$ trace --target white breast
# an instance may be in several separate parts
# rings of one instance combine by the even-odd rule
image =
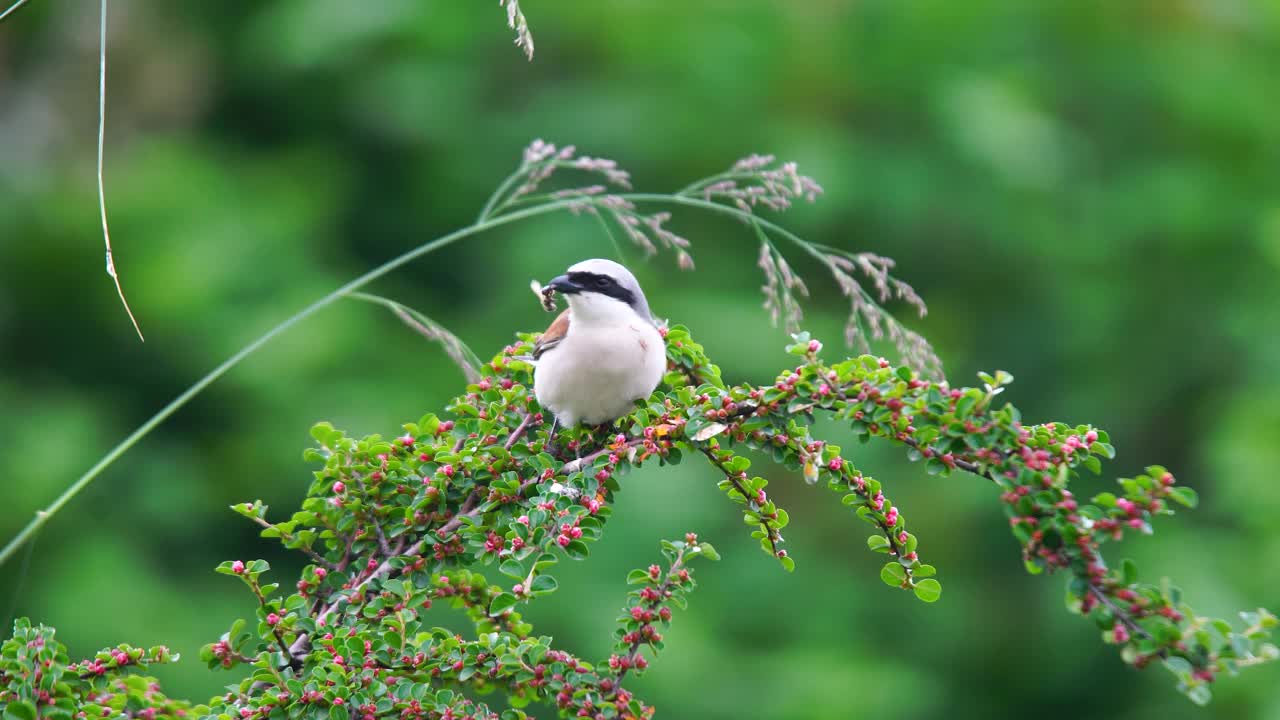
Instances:
[[[647,398],[658,385],[665,371],[666,361],[664,341],[654,325],[637,320],[607,327],[580,326],[572,322],[564,340],[542,355],[535,368],[534,390],[539,403],[553,411],[561,424],[568,426],[578,423],[595,424],[611,421],[631,411],[635,400]]]

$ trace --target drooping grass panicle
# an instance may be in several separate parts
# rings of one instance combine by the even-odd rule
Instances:
[[[671,216],[670,212],[641,213],[635,203],[617,191],[632,189],[630,173],[620,167],[614,160],[577,154],[574,145],[560,147],[539,139],[530,144],[524,151],[521,166],[507,183],[510,189],[500,189],[497,201],[491,200],[491,216],[513,207],[549,201],[569,201],[567,207],[573,214],[591,214],[600,218],[606,232],[612,236],[609,220],[636,246],[647,256],[656,255],[660,249],[675,251],[678,267],[691,270],[694,262],[688,252],[689,240],[665,228]],[[602,182],[561,188],[537,194],[560,170],[570,170],[597,176]]]
[[[824,190],[813,178],[799,173],[797,163],[793,162],[778,163],[773,155],[752,154],[739,160],[727,171],[699,181],[681,190],[679,194],[692,197],[701,197],[707,201],[728,201],[744,212],[752,213],[757,206],[763,206],[775,211],[787,210],[797,198],[813,202]]]
[[[401,321],[427,339],[439,343],[447,355],[459,368],[469,383],[478,381],[480,377],[480,367],[483,363],[467,344],[451,331],[423,313],[403,304],[385,297],[361,292],[349,292],[346,297],[385,306],[391,310]]]
[[[868,339],[879,341],[887,338],[906,363],[928,377],[940,379],[944,376],[942,362],[929,342],[921,335],[907,328],[883,308],[883,304],[895,299],[903,301],[915,309],[920,317],[927,315],[927,306],[911,285],[889,274],[895,263],[889,258],[868,252],[852,253],[823,245],[813,244],[820,254],[820,260],[827,267],[841,291],[850,300],[850,313],[846,321],[844,334],[846,343],[865,352],[871,351]],[[866,278],[875,291],[874,295],[856,278],[857,273]]]
[[[922,318],[928,309],[915,289],[892,274],[894,260],[871,252],[852,252],[813,243],[759,218],[756,210],[761,207],[777,212],[788,210],[799,198],[813,203],[824,190],[814,178],[800,173],[796,162],[778,162],[774,155],[752,153],[736,162],[729,170],[693,183],[676,193],[679,197],[723,207],[731,206],[742,220],[750,225],[761,242],[757,264],[765,276],[763,305],[775,326],[780,324],[790,332],[798,331],[803,317],[800,300],[809,296],[808,288],[773,240],[775,236],[789,241],[828,269],[843,295],[849,298],[850,308],[844,334],[847,345],[871,353],[871,341],[888,340],[907,364],[929,377],[942,378],[942,364],[933,348],[922,336],[901,324],[882,306],[897,299],[913,307]]]
[[[526,18],[519,5],[519,0],[499,0],[499,5],[504,6],[507,11],[508,26],[516,32],[515,45],[525,52],[527,58],[532,61],[534,53],[534,41]]]

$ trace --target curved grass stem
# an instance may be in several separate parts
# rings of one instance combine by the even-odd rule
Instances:
[[[476,223],[419,246],[396,257],[352,280],[309,305],[274,327],[224,361],[170,402],[113,448],[75,482],[46,507],[36,512],[35,516],[0,552],[0,565],[4,564],[50,519],[115,461],[206,388],[264,345],[335,301],[404,265],[422,256],[462,239],[520,220],[557,211],[568,206],[568,200],[524,209]]]

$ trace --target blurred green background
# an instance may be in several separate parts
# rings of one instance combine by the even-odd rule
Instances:
[[[1121,455],[1082,495],[1158,461],[1203,494],[1201,510],[1157,523],[1157,535],[1122,545],[1149,579],[1172,575],[1205,614],[1280,605],[1280,210],[1280,2],[1208,0],[1010,2],[525,0],[538,52],[531,64],[513,46],[498,3],[413,1],[113,2],[110,11],[106,191],[118,268],[148,341],[139,344],[104,273],[94,182],[97,2],[34,0],[0,27],[0,540],[8,538],[117,441],[217,363],[308,302],[387,258],[467,223],[535,136],[620,161],[641,191],[675,189],[757,151],[792,159],[826,185],[828,195],[781,218],[813,241],[889,254],[933,308],[924,321],[899,314],[937,344],[953,382],[969,384],[978,370],[1004,368],[1018,378],[1009,396],[1031,421],[1093,422],[1110,430]],[[1201,712],[1174,691],[1169,673],[1126,669],[1089,624],[1064,611],[1062,579],[1026,576],[992,488],[970,477],[930,478],[895,451],[869,447],[854,454],[902,506],[947,591],[931,606],[883,587],[860,525],[833,495],[776,471],[776,495],[791,514],[792,577],[760,553],[704,465],[632,475],[593,561],[561,568],[561,593],[528,611],[540,631],[588,658],[606,654],[627,571],[657,557],[657,539],[695,530],[718,545],[725,560],[699,569],[703,585],[667,635],[669,649],[633,689],[670,718],[1280,717],[1280,667],[1265,667],[1217,684],[1215,704]],[[462,380],[443,355],[378,308],[354,302],[333,306],[265,348],[143,441],[49,524],[36,545],[15,608],[57,628],[76,655],[119,641],[172,644],[189,659],[158,672],[172,693],[203,700],[234,678],[204,671],[194,653],[253,607],[240,586],[210,572],[221,559],[268,557],[286,583],[296,565],[225,506],[257,497],[284,511],[298,504],[312,470],[300,460],[310,424],[324,418],[355,433],[387,432],[444,404]],[[526,285],[610,248],[591,221],[564,215],[506,227],[418,261],[373,287],[448,324],[483,356],[547,321]],[[787,362],[784,337],[760,312],[754,241],[738,223],[681,209],[671,226],[693,240],[697,272],[677,273],[671,257],[630,258],[657,314],[688,325],[733,380],[766,380]],[[836,351],[845,303],[817,268],[795,259],[814,291],[807,324]],[[16,595],[19,562],[0,567],[0,613]]]

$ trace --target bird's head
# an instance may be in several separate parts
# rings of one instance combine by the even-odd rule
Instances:
[[[591,324],[606,324],[630,321],[638,318],[652,324],[652,316],[643,292],[633,274],[619,263],[605,259],[589,259],[571,266],[565,273],[550,280],[545,287],[554,289],[565,296],[575,323],[580,325]]]

